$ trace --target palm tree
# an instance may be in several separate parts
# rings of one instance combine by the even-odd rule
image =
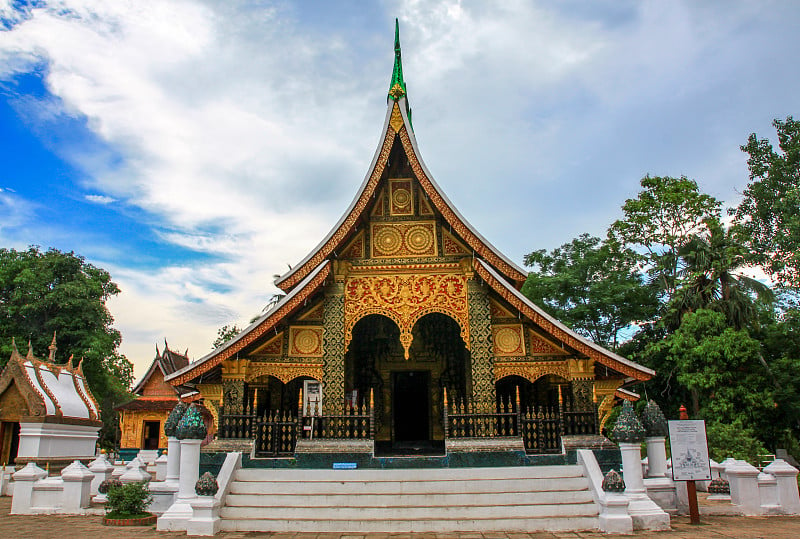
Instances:
[[[708,232],[703,235],[693,234],[679,253],[685,265],[680,274],[682,285],[671,303],[666,322],[672,327],[678,327],[683,314],[701,309],[715,310],[724,314],[730,326],[736,329],[742,329],[757,317],[756,300],[773,301],[774,295],[770,287],[755,279],[742,274],[740,270],[746,265],[744,248],[730,231],[725,229],[717,218],[705,221]]]

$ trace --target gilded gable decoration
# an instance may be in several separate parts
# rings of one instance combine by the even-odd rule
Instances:
[[[289,328],[289,356],[296,357],[323,357],[323,326],[293,326]]]
[[[434,212],[426,196],[421,195],[419,198],[419,212],[420,216],[435,216]]]
[[[438,251],[435,232],[436,226],[435,221],[416,221],[412,222],[383,223],[381,222],[371,223],[372,251],[372,257],[376,258],[437,256]]]
[[[500,319],[517,318],[517,314],[513,313],[507,309],[498,302],[490,298],[491,319]]]
[[[361,258],[365,258],[365,234],[363,230],[357,234],[343,250],[339,258],[346,259]]]
[[[452,256],[455,255],[471,255],[472,253],[464,244],[454,237],[451,233],[444,229],[442,230],[443,247],[443,254]]]
[[[569,353],[563,349],[544,337],[533,330],[529,330],[530,354],[532,356],[541,356],[564,355]]]
[[[392,112],[389,123],[394,132],[399,132],[403,126],[403,119],[401,114],[397,103],[395,103]]]
[[[275,336],[270,339],[264,344],[256,349],[252,354],[255,356],[280,357],[283,352],[283,341],[284,333],[280,332]]]
[[[409,359],[409,349],[413,338],[412,333],[413,326],[423,316],[435,311],[450,316],[459,324],[465,345],[469,348],[469,331],[467,289],[467,276],[456,274],[401,274],[399,275],[374,275],[352,276],[347,280],[345,288],[345,347],[349,346],[354,325],[363,317],[372,314],[381,314],[395,321],[400,330],[400,339],[405,351],[405,358]]]
[[[495,357],[525,356],[525,345],[523,329],[521,324],[499,324],[492,326],[492,336],[494,348],[494,353]]]
[[[411,179],[389,179],[390,205],[390,214],[393,216],[409,216],[414,215],[414,196],[413,183]]]
[[[298,317],[298,320],[307,321],[322,321],[324,309],[323,302],[319,301],[316,305],[310,308],[309,310]]]
[[[371,216],[380,217],[384,216],[384,204],[385,190],[381,189],[375,197],[376,201],[371,211]]]

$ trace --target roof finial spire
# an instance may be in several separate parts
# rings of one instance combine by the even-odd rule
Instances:
[[[57,348],[56,341],[56,331],[54,331],[53,338],[51,343],[48,348],[49,352],[49,355],[48,360],[52,363],[56,362],[55,361],[55,356]]]
[[[403,77],[402,69],[401,50],[399,38],[399,22],[396,17],[395,38],[395,42],[394,46],[395,54],[394,64],[391,82],[390,81],[389,97],[396,100],[406,95],[406,86]]]

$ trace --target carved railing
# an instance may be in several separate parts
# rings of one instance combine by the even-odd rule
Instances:
[[[275,411],[265,415],[255,422],[255,431],[254,452],[256,457],[282,456],[294,454],[296,443],[297,427],[298,423],[297,418],[286,411]]]
[[[502,402],[498,408],[493,410],[471,404],[465,400],[448,403],[447,396],[445,391],[443,408],[445,437],[455,438],[480,437],[516,436],[518,432],[519,418],[510,401]]]
[[[510,397],[501,400],[493,410],[470,403],[465,399],[448,402],[447,391],[444,391],[443,422],[445,438],[520,436],[523,440],[526,451],[532,453],[549,453],[561,451],[561,438],[565,435],[583,435],[599,433],[596,405],[587,410],[574,410],[561,403],[555,406],[538,406],[524,407],[520,403],[518,390],[513,403]]]
[[[302,394],[299,407],[302,419],[298,426],[298,436],[304,439],[358,439],[363,440],[374,439],[375,431],[373,393],[371,389],[369,403],[361,403],[355,406],[347,405],[338,410],[322,413],[316,403],[308,403],[304,412],[302,409]]]
[[[252,439],[255,435],[255,427],[259,418],[250,407],[244,407],[241,411],[231,412],[224,406],[219,416],[219,429],[218,434],[219,438],[232,439]]]

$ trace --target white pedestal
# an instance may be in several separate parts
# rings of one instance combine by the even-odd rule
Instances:
[[[219,515],[220,503],[214,496],[199,496],[190,503],[193,510],[193,515],[187,524],[187,535],[212,536],[219,532],[220,528],[220,519]]]
[[[26,466],[12,475],[15,483],[10,514],[31,514],[33,491],[34,484],[38,481],[47,477],[48,473],[31,462],[26,465]]]
[[[89,464],[88,468],[94,475],[91,485],[91,489],[90,493],[94,496],[98,494],[98,488],[101,483],[111,477],[115,467],[109,462],[105,454],[102,454]]]
[[[777,459],[763,469],[764,471],[774,476],[777,483],[777,494],[778,502],[784,514],[800,514],[800,496],[798,492],[797,478],[798,470],[782,459]]]
[[[199,468],[200,446],[202,440],[187,439],[181,440],[179,486],[178,495],[172,506],[157,520],[157,530],[162,531],[186,531],[187,524],[193,513],[191,502],[197,497],[194,490],[197,481],[199,477]]]
[[[90,507],[90,495],[92,480],[94,479],[94,475],[87,467],[77,460],[62,470],[61,477],[63,484],[63,503],[61,512],[68,514],[78,514],[82,513],[82,509]]]
[[[726,466],[725,471],[730,486],[731,502],[738,507],[746,515],[758,515],[762,513],[761,509],[759,488],[758,485],[758,477],[759,473],[758,469],[746,462],[737,460],[733,464]]]
[[[665,530],[670,528],[670,522],[669,515],[665,512],[647,496],[642,475],[640,443],[630,443],[620,442],[619,446],[622,457],[623,469],[623,475],[626,486],[625,495],[629,500],[628,510],[632,520],[634,529],[657,530]]]
[[[168,437],[167,467],[165,481],[177,486],[179,482],[181,451],[181,442],[175,437]]]
[[[667,462],[665,444],[665,437],[648,437],[645,439],[647,448],[648,470],[647,477],[667,477]]]
[[[168,458],[167,454],[162,454],[155,460],[155,464],[156,472],[155,477],[156,481],[165,481],[167,473]]]

